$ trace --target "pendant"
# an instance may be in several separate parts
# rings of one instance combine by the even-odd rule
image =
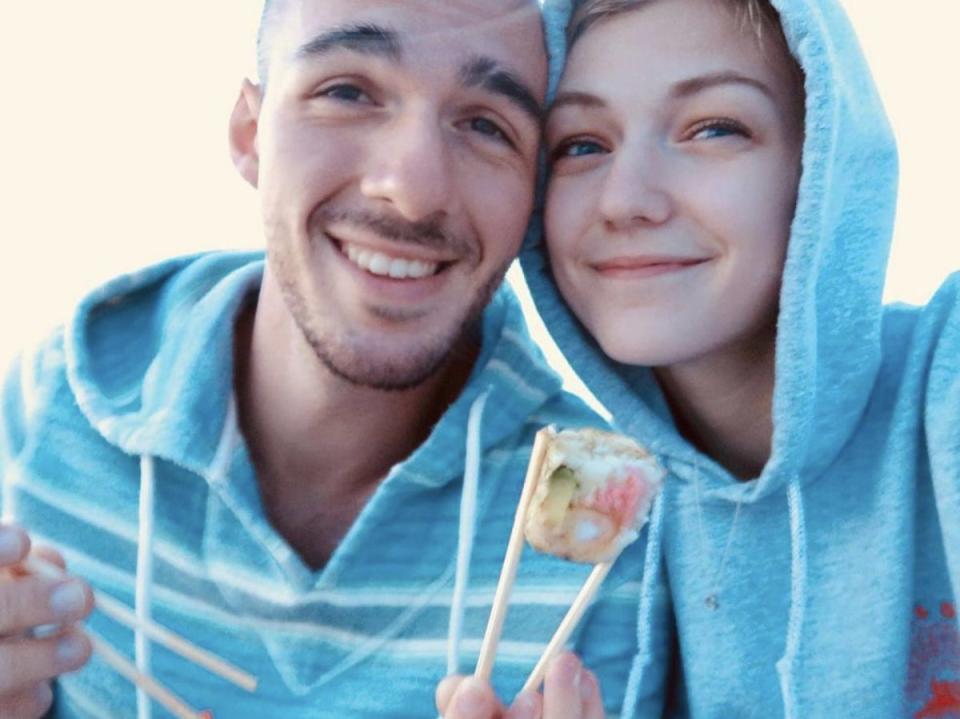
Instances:
[[[719,607],[719,603],[717,595],[712,593],[705,598],[704,603],[707,608],[712,611],[716,611]]]

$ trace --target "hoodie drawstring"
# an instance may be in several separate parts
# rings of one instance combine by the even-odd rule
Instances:
[[[141,479],[139,501],[138,545],[135,586],[135,612],[138,620],[141,625],[151,622],[151,594],[153,582],[153,529],[155,494],[155,479],[153,458],[145,454],[141,459]],[[149,640],[138,627],[135,634],[135,658],[137,669],[143,674],[150,675],[151,656]],[[142,689],[137,688],[138,719],[151,719],[151,705],[149,697]]]
[[[801,634],[805,616],[807,589],[806,529],[802,491],[798,481],[794,480],[789,484],[787,493],[790,519],[791,541],[791,597],[784,656],[777,663],[776,667],[780,680],[785,719],[797,719],[796,706],[796,688],[794,682],[794,670],[800,646]]]
[[[486,402],[490,393],[489,389],[478,397],[471,406],[468,418],[465,463],[460,509],[456,571],[448,632],[447,674],[456,674],[459,669],[459,657],[465,608],[466,591],[469,583],[469,572],[475,533],[477,502],[481,454],[481,431],[483,414]]]
[[[631,667],[624,693],[623,716],[630,717],[639,700],[639,694],[645,669],[651,658],[653,595],[658,579],[662,555],[663,518],[665,513],[667,485],[665,484],[654,504],[648,530],[648,543],[645,556],[638,612],[637,633],[637,653]]]

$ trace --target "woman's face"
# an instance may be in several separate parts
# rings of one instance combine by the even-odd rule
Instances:
[[[792,62],[773,40],[764,40],[765,48],[718,0],[655,0],[641,7],[596,23],[574,45],[547,123],[546,139],[552,166],[545,213],[547,240],[554,276],[570,306],[609,356],[623,363],[668,367],[769,340],[776,318],[780,282],[799,178],[803,130],[801,88],[792,71]]]

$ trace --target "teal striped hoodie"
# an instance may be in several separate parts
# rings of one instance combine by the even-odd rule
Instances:
[[[3,508],[40,540],[60,547],[73,570],[104,592],[260,677],[260,689],[250,696],[139,637],[139,662],[191,705],[229,719],[435,716],[432,691],[448,669],[448,629],[456,567],[459,511],[467,451],[467,425],[473,407],[478,482],[475,535],[464,603],[462,638],[453,665],[470,672],[478,654],[534,433],[542,425],[581,426],[602,424],[580,401],[567,394],[528,336],[518,304],[508,287],[500,290],[483,317],[483,350],[465,390],[416,453],[391,470],[322,572],[309,569],[265,518],[251,461],[237,422],[233,396],[233,319],[259,286],[263,268],[262,255],[217,253],[176,260],[113,281],[84,300],[67,326],[31,356],[23,356],[4,384],[2,438]],[[495,687],[507,699],[520,687],[590,569],[527,551],[523,558],[494,673]],[[623,556],[575,643],[600,678],[611,714],[618,712],[635,647],[640,546]],[[134,689],[96,657],[83,671],[59,680],[54,718],[115,719],[150,716],[151,706],[138,707]],[[88,628],[133,658],[135,634],[95,612]]]

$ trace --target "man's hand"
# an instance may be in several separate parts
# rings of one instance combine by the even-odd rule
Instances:
[[[489,684],[470,677],[454,676],[448,677],[437,687],[436,700],[438,709],[443,719],[604,719],[605,715],[598,682],[593,673],[586,669],[575,655],[567,653],[559,656],[551,662],[545,678],[543,695],[531,692],[519,695],[509,708],[505,708],[494,694]]]
[[[80,668],[89,659],[91,648],[89,640],[74,624],[88,615],[93,607],[92,592],[86,584],[75,578],[52,580],[27,574],[19,564],[31,553],[30,538],[19,528],[0,524],[0,716],[4,719],[37,719],[47,712],[53,700],[51,681],[57,676]],[[37,549],[33,553],[64,567],[61,555],[49,550]],[[44,638],[34,638],[31,631],[38,627],[52,625],[60,628]]]

